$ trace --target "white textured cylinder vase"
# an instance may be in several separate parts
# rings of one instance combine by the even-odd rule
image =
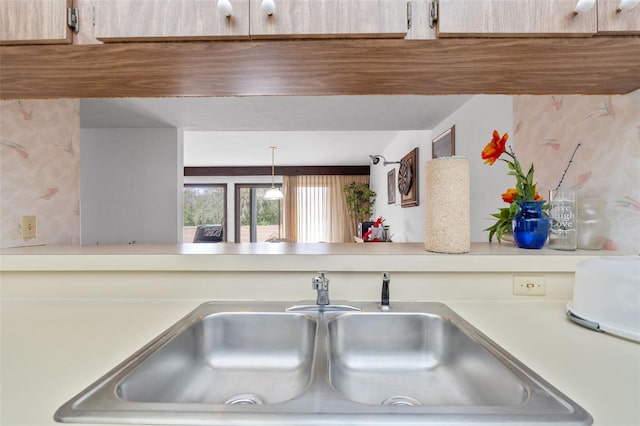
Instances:
[[[466,157],[454,156],[434,159],[426,162],[425,173],[425,249],[432,252],[445,253],[466,253],[470,251],[470,176],[469,161]]]

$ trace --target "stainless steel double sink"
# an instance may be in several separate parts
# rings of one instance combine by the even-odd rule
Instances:
[[[202,305],[61,407],[53,416],[59,422],[179,425],[354,425],[514,424],[521,425],[546,424],[587,425],[593,421],[587,412],[502,349],[445,305],[437,303],[396,303],[390,311],[380,311],[375,303],[358,304],[359,311],[310,305],[288,310],[290,304],[265,302],[243,303],[208,302]]]

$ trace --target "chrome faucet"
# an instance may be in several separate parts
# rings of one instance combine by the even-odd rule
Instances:
[[[318,272],[320,274],[312,278],[312,288],[317,291],[317,297],[316,304],[324,306],[330,304],[329,297],[329,279],[325,278],[324,272]]]
[[[391,310],[389,301],[390,297],[389,292],[390,276],[390,272],[384,272],[383,275],[380,309],[384,311],[385,310]]]
[[[360,311],[361,309],[355,306],[338,304],[339,305],[331,305],[329,298],[329,279],[325,278],[325,271],[320,271],[317,276],[312,278],[312,288],[317,291],[316,305],[297,305],[287,308],[286,311],[291,312],[310,312],[310,311],[323,313],[323,312],[346,311]]]

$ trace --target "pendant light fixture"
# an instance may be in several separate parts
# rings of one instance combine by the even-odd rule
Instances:
[[[271,147],[272,153],[272,185],[270,189],[266,191],[265,196],[264,194],[264,199],[269,200],[278,200],[284,198],[282,191],[278,188],[275,187],[275,166],[274,157],[276,146]]]

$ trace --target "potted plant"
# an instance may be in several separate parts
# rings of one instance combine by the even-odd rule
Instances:
[[[505,234],[512,234],[517,247],[538,249],[543,247],[547,239],[549,228],[549,221],[545,211],[548,206],[537,191],[534,181],[534,167],[532,163],[526,175],[512,148],[507,146],[508,134],[506,133],[502,136],[494,129],[491,141],[485,146],[481,154],[485,164],[492,165],[499,159],[507,164],[509,170],[508,175],[515,177],[516,187],[507,189],[502,195],[502,200],[510,207],[500,208],[498,213],[492,214],[496,220],[495,224],[484,230],[489,232],[489,243],[495,235],[499,243]],[[508,158],[502,158],[503,154]]]
[[[346,196],[347,209],[356,229],[358,229],[358,224],[369,221],[372,215],[373,205],[377,194],[371,190],[368,183],[359,183],[353,182],[342,189]]]

